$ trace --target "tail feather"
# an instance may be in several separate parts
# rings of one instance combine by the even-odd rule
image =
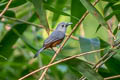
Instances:
[[[40,48],[36,54],[35,53],[34,58],[36,58],[40,53],[41,52],[45,49],[45,47],[41,47],[43,48]]]

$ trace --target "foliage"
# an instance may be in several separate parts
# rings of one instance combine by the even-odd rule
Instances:
[[[69,28],[68,26],[67,34],[69,34],[77,23],[82,17],[86,12],[88,9],[89,13],[85,18],[81,25],[74,31],[72,35],[76,37],[78,39],[74,39],[70,38],[60,53],[56,58],[55,61],[57,61],[61,59],[69,57],[86,52],[102,49],[104,48],[106,50],[99,52],[97,52],[80,57],[75,58],[52,66],[53,67],[50,67],[45,77],[45,80],[80,80],[80,78],[84,76],[89,80],[102,80],[107,77],[118,75],[120,74],[120,69],[119,71],[120,63],[120,55],[119,51],[120,35],[119,37],[120,31],[119,32],[120,23],[119,25],[120,17],[120,4],[119,0],[100,0],[95,6],[91,5],[96,1],[94,0],[12,0],[12,1],[6,12],[0,17],[0,80],[16,80],[36,69],[48,64],[54,54],[54,51],[49,49],[45,50],[35,59],[33,59],[34,54],[36,53],[38,49],[42,47],[43,42],[48,36],[51,31],[56,28],[57,24],[61,22],[70,22],[74,23]],[[114,55],[112,55],[110,59],[103,63],[104,65],[100,66],[97,70],[99,72],[96,72],[95,67],[93,70],[93,66],[101,59],[101,57],[108,53],[117,53]],[[0,13],[3,11],[7,4],[8,4],[9,0],[0,0]],[[28,80],[35,80],[40,78],[41,72],[38,72],[27,78],[25,79]],[[113,34],[112,36],[108,31],[110,27]],[[116,40],[113,40],[113,35],[116,37]],[[118,79],[111,79],[114,80],[119,80],[120,78],[116,78]]]

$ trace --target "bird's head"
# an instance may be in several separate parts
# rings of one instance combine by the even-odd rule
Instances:
[[[56,30],[64,32],[66,32],[67,27],[73,23],[71,22],[62,22],[60,23],[59,23],[56,29]]]

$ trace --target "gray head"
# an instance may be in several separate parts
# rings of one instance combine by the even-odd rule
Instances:
[[[71,25],[73,23],[71,22],[62,22],[60,23],[59,23],[56,29],[56,30],[61,31],[65,33],[67,28],[67,26]]]

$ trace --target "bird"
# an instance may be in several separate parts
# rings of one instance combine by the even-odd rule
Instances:
[[[53,47],[55,47],[61,43],[65,37],[65,34],[68,26],[72,24],[72,22],[62,22],[58,24],[56,28],[44,42],[42,48],[40,48],[34,56],[35,59],[43,50],[50,48],[53,49]]]

